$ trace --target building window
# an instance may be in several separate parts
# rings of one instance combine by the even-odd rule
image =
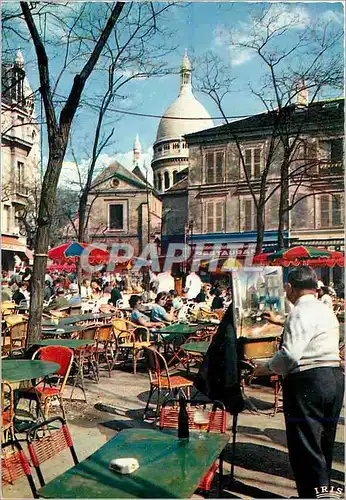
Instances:
[[[206,174],[206,183],[211,184],[219,183],[223,182],[223,171],[224,157],[224,153],[219,151],[213,152],[207,152],[205,156]]]
[[[173,143],[172,147],[174,148],[172,149],[179,149],[179,143]]]
[[[159,173],[157,177],[157,187],[160,192],[162,189],[162,175]]]
[[[178,177],[177,179],[178,175],[178,171],[175,170],[173,173],[173,183],[174,185],[177,181],[178,183]]]
[[[298,229],[305,228],[309,228],[309,222],[313,218],[313,214],[309,210],[309,203],[307,197],[299,200],[293,208],[292,211],[292,228]]]
[[[343,226],[343,200],[344,198],[342,194],[335,194],[331,195],[320,195],[320,223],[321,227]]]
[[[224,232],[225,228],[225,206],[224,201],[217,200],[219,201],[210,201],[206,202],[206,221],[205,228],[207,233],[217,233]]]
[[[243,160],[239,160],[241,161],[240,167],[242,172],[243,168],[242,161],[244,162],[245,169],[249,178],[260,178],[261,174],[261,166],[262,148],[245,148],[243,154]]]
[[[20,189],[24,187],[24,163],[22,162],[17,162],[17,188]]]
[[[125,228],[125,223],[124,204],[122,203],[120,204],[110,204],[109,207],[109,230],[124,230]]]
[[[167,170],[164,174],[164,188],[167,189],[170,187],[170,182],[169,173]]]
[[[17,128],[17,132],[16,136],[22,138],[23,140],[24,136],[24,118],[21,116],[17,116],[17,125],[16,130]]]
[[[243,202],[243,214],[244,226],[243,230],[246,231],[251,231],[256,230],[256,214],[255,207],[253,199],[244,199]]]
[[[169,151],[170,149],[170,144],[168,143],[169,144],[164,144],[163,148],[165,152],[166,151]]]

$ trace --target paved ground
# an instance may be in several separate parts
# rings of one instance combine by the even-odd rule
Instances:
[[[297,495],[288,459],[283,415],[279,412],[276,416],[272,416],[273,388],[254,384],[245,389],[250,401],[260,410],[257,414],[246,410],[239,416],[235,468],[236,481],[231,482],[226,476],[224,498],[284,498]],[[79,459],[84,459],[123,428],[153,425],[142,421],[143,409],[147,400],[149,383],[146,375],[142,372],[136,375],[120,370],[114,370],[111,380],[106,374],[102,375],[100,385],[87,381],[87,403],[80,401],[66,402],[69,425]],[[344,418],[341,418],[338,428],[333,468],[333,480],[336,485],[344,486]],[[56,458],[47,463],[43,470],[47,481],[60,474],[72,465],[71,457],[62,453],[60,459]],[[28,486],[25,480],[21,480],[16,485],[6,487],[3,493],[4,498],[27,498],[31,496],[28,491]],[[225,475],[230,472],[230,444],[226,452]],[[78,390],[73,397],[82,397]],[[215,488],[210,496],[217,496]],[[65,394],[68,396],[69,386]],[[228,426],[230,430],[231,418]]]

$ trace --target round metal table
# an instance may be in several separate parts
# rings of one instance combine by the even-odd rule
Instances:
[[[37,360],[26,360],[22,359],[18,360],[12,360],[6,359],[2,361],[2,380],[9,382],[20,382],[43,377],[47,375],[55,373],[60,367],[59,363]]]
[[[208,342],[203,341],[199,342],[193,342],[182,344],[181,347],[184,351],[193,353],[206,354],[210,345],[210,343]]]

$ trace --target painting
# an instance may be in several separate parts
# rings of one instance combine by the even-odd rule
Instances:
[[[233,292],[233,300],[234,314],[236,321],[236,325],[237,337],[256,338],[279,336],[282,332],[282,327],[270,323],[261,316],[266,311],[272,311],[284,317],[285,309],[285,301],[283,284],[282,267],[268,267],[261,267],[245,268],[232,272]]]

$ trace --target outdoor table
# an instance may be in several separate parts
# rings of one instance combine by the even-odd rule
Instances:
[[[42,346],[59,346],[68,347],[72,349],[74,349],[94,344],[94,340],[90,339],[84,339],[86,340],[78,339],[45,339],[41,340],[35,341],[35,345]]]
[[[208,350],[210,343],[208,342],[203,341],[199,342],[194,342],[182,344],[181,347],[184,351],[194,353],[198,353],[204,355],[205,355]]]
[[[40,378],[56,372],[59,368],[59,363],[36,360],[26,360],[22,359],[18,360],[7,360],[2,360],[2,379],[8,382],[20,382]]]
[[[41,329],[41,334],[44,335],[58,336],[71,334],[75,332],[83,331],[86,328],[83,326],[57,325],[56,328],[47,328]]]
[[[123,430],[90,456],[38,490],[39,495],[44,498],[190,498],[197,488],[201,480],[214,462],[220,455],[230,439],[226,434],[208,433],[204,434],[205,439],[198,439],[198,433],[190,432],[189,440],[179,440],[175,434],[149,429],[136,428]],[[139,468],[131,474],[123,475],[109,469],[109,463],[113,458],[133,457],[139,461]]]
[[[94,314],[90,313],[88,314],[77,315],[60,318],[59,319],[59,324],[58,328],[63,327],[62,325],[72,325],[79,322],[86,321],[94,321],[103,319],[111,317],[111,313],[96,313]]]
[[[155,331],[161,335],[166,334],[177,334],[181,336],[183,335],[186,336],[194,333],[201,328],[197,325],[191,325],[183,323],[174,323],[168,326]]]

